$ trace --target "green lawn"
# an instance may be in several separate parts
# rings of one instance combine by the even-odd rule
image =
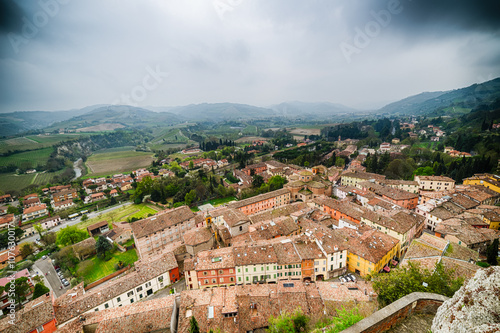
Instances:
[[[120,261],[124,262],[126,265],[135,263],[138,259],[138,257],[135,249],[133,249],[123,253],[118,251],[114,253],[113,257],[109,260],[105,261],[101,258],[96,256],[89,260],[93,261],[93,266],[91,270],[83,277],[85,284],[89,284],[115,272],[115,265]]]
[[[231,196],[231,197],[222,198],[210,200],[207,202],[211,204],[215,207],[216,207],[221,205],[232,201],[236,201],[237,200],[235,197]]]
[[[109,223],[122,221],[126,221],[129,217],[130,218],[134,217],[139,219],[147,217],[150,214],[154,214],[161,209],[153,205],[142,203],[137,205],[133,204],[121,207],[110,212],[105,213],[81,223],[77,224],[79,229],[85,229],[89,226],[95,223],[105,220]]]

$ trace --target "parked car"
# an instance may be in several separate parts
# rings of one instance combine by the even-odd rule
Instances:
[[[42,260],[44,260],[48,258],[46,257],[48,256],[44,255],[42,256]]]
[[[345,275],[344,278],[345,278],[347,282],[349,282],[353,281],[349,275]]]
[[[356,283],[357,279],[353,274],[349,273],[348,275],[354,283],[355,281]]]
[[[345,278],[342,276],[338,278],[340,279],[339,280],[343,283],[347,282]]]
[[[62,271],[61,270],[58,266],[56,269],[55,267],[55,271],[58,273]]]
[[[64,286],[66,287],[70,285],[68,281],[65,280],[63,283]]]

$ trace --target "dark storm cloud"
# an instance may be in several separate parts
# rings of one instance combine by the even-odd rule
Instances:
[[[18,4],[11,0],[0,0],[0,33],[2,34],[12,32],[16,32],[20,31],[22,24],[23,11],[18,5]]]
[[[0,0],[1,25],[0,34],[0,112],[20,110],[58,110],[112,102],[124,95],[144,90],[144,81],[153,70],[166,74],[157,81],[145,80],[155,89],[146,89],[148,93],[134,102],[142,106],[153,105],[166,106],[208,102],[236,102],[265,106],[291,100],[339,102],[350,106],[371,108],[424,91],[453,89],[500,76],[500,16],[499,1],[400,0],[388,24],[381,26],[362,43],[356,43],[356,33],[375,21],[373,14],[386,10],[398,0],[367,1],[363,0],[142,0],[101,1],[95,0]],[[353,53],[341,51],[343,43],[350,46]]]
[[[449,33],[454,34],[462,33],[463,30],[486,32],[498,32],[500,28],[500,1],[496,0],[473,1],[467,0],[402,0],[370,1],[354,0],[344,9],[344,18],[347,25],[352,27],[361,26],[373,18],[373,13],[377,13],[393,4],[401,8],[401,13],[392,17],[390,30],[399,30],[403,33],[415,36],[421,35],[425,38],[430,33],[434,33],[436,37],[442,36]]]

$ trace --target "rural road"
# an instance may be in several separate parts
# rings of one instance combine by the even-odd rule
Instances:
[[[106,213],[125,206],[133,204],[130,202],[124,202],[126,203],[119,204],[115,206],[94,212],[91,212],[87,214],[88,218],[93,218],[98,216],[98,215]],[[49,231],[53,231],[55,232],[65,227],[75,225],[81,222],[81,216],[78,217],[74,219],[76,220],[65,220],[59,225],[55,227],[50,229]],[[28,242],[34,242],[39,236],[40,235],[36,234],[32,236],[24,239],[18,244],[20,244]]]

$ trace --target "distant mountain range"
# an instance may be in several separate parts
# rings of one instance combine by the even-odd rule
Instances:
[[[354,116],[368,113],[344,105],[327,102],[312,103],[293,101],[270,106],[266,108],[234,103],[207,103],[173,107],[149,107],[143,108],[124,105],[95,105],[73,110],[49,112],[45,111],[21,111],[9,113],[0,113],[0,136],[7,136],[14,135],[31,130],[44,129],[48,131],[64,128],[86,131],[110,130],[115,128],[146,127],[162,124],[172,124],[189,121],[207,121],[242,120],[277,117],[296,119],[321,120],[333,120],[350,115]],[[488,106],[500,98],[500,77],[493,80],[463,88],[450,91],[426,92],[391,103],[369,114],[373,115],[381,115],[386,116],[466,113],[480,105]]]

